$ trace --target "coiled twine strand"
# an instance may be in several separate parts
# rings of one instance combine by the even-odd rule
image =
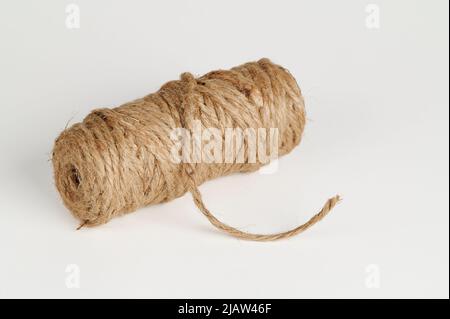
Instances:
[[[339,195],[328,199],[322,209],[307,222],[289,231],[273,234],[254,234],[241,231],[218,220],[205,206],[198,186],[207,180],[237,172],[248,172],[258,170],[264,163],[248,161],[248,152],[244,152],[245,162],[235,161],[229,163],[175,162],[170,154],[175,142],[171,136],[174,128],[183,128],[192,132],[196,120],[204,128],[217,128],[223,132],[228,128],[278,129],[278,155],[289,153],[300,142],[305,124],[305,110],[301,92],[295,80],[287,70],[264,58],[256,62],[247,63],[229,70],[214,71],[196,79],[189,73],[182,74],[181,79],[164,84],[159,91],[113,109],[104,108],[93,110],[83,121],[64,130],[56,140],[52,156],[56,186],[67,208],[82,222],[81,226],[92,226],[105,223],[115,216],[134,211],[140,207],[172,200],[190,191],[198,208],[214,226],[236,237],[249,240],[268,241],[296,235],[322,219],[339,202]],[[247,140],[242,145],[245,151],[250,146]]]

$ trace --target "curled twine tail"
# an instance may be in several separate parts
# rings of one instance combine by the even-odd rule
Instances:
[[[206,208],[194,177],[195,168],[189,163],[184,163],[184,170],[188,177],[188,189],[191,193],[195,204],[212,225],[221,230],[235,237],[247,240],[260,241],[273,241],[294,236],[304,231],[324,218],[336,205],[341,199],[339,195],[337,195],[327,200],[322,209],[307,222],[291,230],[284,232],[272,234],[255,234],[246,232],[239,230],[220,221]],[[193,90],[197,84],[196,80],[192,74],[186,72],[181,75],[181,80],[186,83],[186,90],[181,107],[180,114],[180,123],[184,128],[188,129],[183,113],[191,108],[193,104],[191,100]]]
[[[320,211],[305,223],[285,232],[270,234],[256,234],[242,231],[226,224],[217,219],[206,207],[202,199],[202,196],[194,180],[192,167],[188,166],[185,170],[188,176],[190,192],[196,205],[213,226],[235,237],[242,239],[256,241],[273,241],[294,236],[304,231],[324,218],[336,205],[341,199],[339,195],[329,198]]]

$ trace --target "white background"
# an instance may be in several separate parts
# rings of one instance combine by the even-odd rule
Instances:
[[[221,297],[346,298],[449,297],[448,62],[448,1],[280,1],[101,1],[73,0],[80,7],[80,29],[66,28],[66,6],[70,1],[2,1],[0,8],[0,297],[113,297],[206,298]],[[75,231],[78,222],[66,211],[54,186],[50,158],[53,141],[68,122],[78,122],[95,107],[113,107],[157,90],[160,85],[186,71],[199,75],[215,69],[225,69],[266,56],[289,69],[299,82],[307,101],[308,123],[301,145],[282,159],[275,175],[245,174],[218,179],[201,186],[207,206],[224,221],[251,232],[278,232],[308,220],[329,197],[339,192],[345,199],[326,219],[298,237],[273,243],[256,243],[234,239],[215,230],[196,209],[189,195],[166,204],[145,208],[100,227]],[[370,2],[379,5],[380,29],[368,29],[366,7]],[[72,265],[79,267],[80,288],[71,288]]]

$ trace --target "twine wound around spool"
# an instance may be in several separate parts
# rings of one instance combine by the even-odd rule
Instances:
[[[250,172],[258,169],[266,163],[251,163],[246,153],[244,163],[235,161],[231,163],[198,163],[186,162],[176,163],[172,160],[170,151],[175,142],[170,138],[173,128],[181,128],[192,131],[195,121],[199,121],[204,128],[214,127],[223,132],[229,127],[248,128],[277,128],[279,132],[279,155],[287,154],[300,142],[305,124],[305,112],[303,98],[295,80],[287,70],[266,59],[262,59],[227,70],[213,71],[196,79],[191,73],[183,73],[180,80],[168,82],[157,92],[113,109],[98,109],[91,112],[82,123],[78,123],[63,131],[55,142],[52,159],[56,186],[65,204],[75,217],[82,221],[78,229],[84,226],[93,226],[105,223],[115,216],[134,211],[140,207],[168,201],[190,192],[197,207],[213,226],[235,237],[257,241],[269,241],[295,236],[324,218],[340,200],[338,195],[327,200],[322,209],[307,222],[286,232],[271,234],[255,234],[242,231],[220,221],[206,208],[198,186],[207,180],[237,172]],[[242,146],[244,150],[251,148],[247,139]]]

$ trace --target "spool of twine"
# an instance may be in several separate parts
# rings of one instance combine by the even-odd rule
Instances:
[[[296,235],[322,219],[339,202],[339,195],[328,199],[322,209],[307,222],[286,232],[271,234],[253,234],[239,230],[220,221],[206,208],[198,187],[207,180],[237,172],[249,172],[257,170],[266,163],[249,161],[249,140],[244,140],[241,146],[244,151],[244,161],[212,163],[185,161],[174,161],[172,152],[176,142],[173,138],[174,128],[182,128],[190,132],[194,130],[194,125],[200,123],[202,128],[216,128],[223,133],[229,128],[277,129],[278,156],[287,154],[300,142],[305,124],[305,111],[303,98],[294,77],[285,69],[265,59],[248,63],[228,70],[213,71],[196,79],[189,73],[182,74],[180,80],[167,82],[157,92],[112,109],[105,108],[93,110],[82,122],[73,125],[62,132],[55,142],[52,158],[56,186],[66,207],[81,221],[81,226],[93,226],[105,223],[116,216],[134,211],[140,207],[170,201],[190,191],[196,205],[212,225],[236,237],[249,240],[268,241]]]

